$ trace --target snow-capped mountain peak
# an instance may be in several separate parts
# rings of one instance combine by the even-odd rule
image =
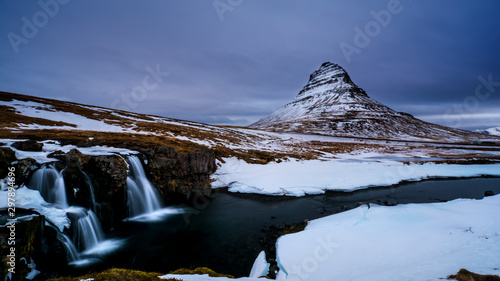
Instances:
[[[277,131],[300,132],[339,136],[402,139],[429,138],[433,139],[452,138],[465,138],[469,133],[465,131],[441,126],[418,120],[409,114],[396,111],[384,105],[369,97],[366,92],[355,84],[345,70],[336,63],[326,62],[311,74],[308,82],[293,100],[276,111],[254,123],[249,127]]]
[[[488,135],[500,136],[500,127],[491,127],[493,128],[483,129],[476,130],[473,132],[475,132]]]
[[[307,96],[311,95],[317,92],[326,92],[330,90],[335,90],[340,93],[346,92],[352,89],[360,89],[353,83],[351,79],[347,73],[342,67],[337,64],[329,62],[324,62],[318,70],[314,71],[310,76],[310,78],[306,86],[299,93],[297,97],[303,98]],[[359,93],[366,96],[365,92],[361,90]]]

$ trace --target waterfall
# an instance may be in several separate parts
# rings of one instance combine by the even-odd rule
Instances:
[[[99,221],[95,214],[90,210],[78,207],[69,207],[66,211],[71,214],[75,217],[72,221],[73,225],[73,241],[76,247],[79,251],[83,251],[88,250],[98,245],[102,241],[104,240],[104,234]]]
[[[127,190],[127,203],[129,210],[129,214],[131,217],[156,211],[162,208],[161,199],[156,190],[149,181],[146,176],[141,162],[137,156],[133,155],[127,158],[127,162],[129,165],[129,175],[126,182]]]
[[[38,190],[42,196],[47,202],[56,204],[62,208],[67,208],[68,204],[66,194],[66,190],[63,177],[62,176],[62,171],[58,172],[53,165],[48,166],[44,166],[34,172],[29,183],[29,187],[32,189]]]
[[[64,234],[58,231],[57,233],[57,237],[59,241],[61,241],[63,245],[66,252],[67,261],[70,263],[80,259],[80,256],[75,246],[69,238]]]
[[[90,179],[88,175],[79,168],[83,175],[84,175],[85,181],[87,184],[89,188],[91,199],[92,205],[92,209],[95,213],[96,203],[94,189]]]
[[[71,225],[72,239],[57,229],[57,239],[61,242],[64,247],[69,265],[79,267],[97,263],[101,261],[98,257],[106,254],[121,246],[123,242],[121,240],[111,239],[105,240],[105,236],[98,218],[92,210],[76,206],[69,206],[66,195],[66,188],[63,175],[66,169],[58,172],[54,165],[45,165],[34,172],[29,183],[29,187],[40,192],[45,201],[54,204],[52,208],[64,209],[68,218],[71,220]],[[83,175],[81,179],[88,185],[91,202],[91,208],[95,210],[96,204],[93,186],[89,177],[86,173],[80,170]],[[140,175],[140,170],[136,173]]]

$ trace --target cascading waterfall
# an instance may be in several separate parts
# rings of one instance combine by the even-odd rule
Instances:
[[[59,173],[53,164],[51,165],[46,165],[34,172],[29,183],[29,187],[39,191],[44,199],[50,203],[54,203],[54,208],[64,209],[71,220],[72,239],[60,231],[57,236],[63,245],[66,251],[69,264],[77,266],[94,262],[99,255],[113,250],[122,243],[118,240],[106,240],[99,220],[92,210],[76,206],[69,206],[66,194],[66,188],[63,175],[65,168]],[[126,183],[127,195],[127,203],[129,210],[129,217],[134,217],[141,220],[146,219],[141,215],[147,215],[155,219],[166,214],[177,213],[177,210],[168,208],[162,209],[162,201],[157,191],[148,180],[140,159],[133,154],[126,159],[129,167],[129,171]],[[90,178],[82,171],[85,181],[88,185],[92,202],[91,208],[95,210],[96,205],[94,191]]]
[[[29,187],[33,189],[38,190],[42,196],[47,202],[55,204],[62,208],[67,208],[68,206],[67,198],[66,194],[66,190],[62,173],[65,170],[58,172],[53,165],[48,166],[44,166],[34,172],[29,183]]]
[[[64,234],[60,232],[57,232],[57,237],[59,241],[61,241],[65,249],[66,253],[67,261],[71,263],[79,259],[80,259],[80,255],[77,250],[75,246],[69,238]]]
[[[90,179],[86,173],[80,170],[84,176],[86,182],[89,188],[90,192],[91,199],[92,205],[92,210],[95,211],[96,205],[94,189]]]
[[[63,245],[66,252],[69,264],[78,265],[86,264],[98,261],[95,257],[95,251],[106,252],[102,249],[98,249],[98,245],[107,248],[104,250],[111,250],[119,246],[119,242],[110,240],[104,241],[105,237],[99,220],[92,210],[76,206],[69,206],[66,195],[66,188],[63,175],[65,168],[59,173],[53,165],[45,165],[34,172],[29,183],[29,187],[39,191],[43,198],[49,203],[53,203],[56,208],[63,209],[67,212],[67,216],[72,220],[72,239],[63,233],[58,231],[57,238]],[[85,181],[89,187],[92,204],[92,208],[95,209],[95,197],[93,188],[90,178],[82,171]]]
[[[129,214],[131,217],[153,212],[163,208],[159,194],[151,184],[147,178],[140,159],[136,155],[132,155],[127,158],[127,162],[129,165],[129,175],[126,182],[127,188],[127,202],[129,210]]]
[[[76,248],[80,251],[85,251],[90,249],[96,246],[104,240],[104,234],[102,228],[98,219],[94,213],[90,210],[85,209],[80,207],[71,207],[67,209],[67,212],[75,216],[75,218],[73,221],[73,242]]]

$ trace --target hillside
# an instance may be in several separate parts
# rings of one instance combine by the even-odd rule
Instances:
[[[300,159],[330,159],[339,154],[369,152],[414,155],[419,155],[417,161],[425,160],[422,156],[432,156],[433,161],[453,161],[471,159],[475,161],[491,160],[496,158],[489,151],[495,150],[490,146],[470,145],[470,141],[458,138],[446,143],[424,139],[420,141],[412,140],[394,140],[367,138],[344,137],[265,131],[252,128],[217,126],[101,107],[4,92],[0,92],[0,139],[11,139],[58,140],[63,144],[71,144],[83,147],[99,145],[127,148],[169,146],[180,152],[196,151],[205,146],[213,151],[219,160],[225,157],[236,157],[251,163],[265,163],[279,159],[295,158]],[[369,104],[377,105],[361,92],[361,98],[367,102],[359,106],[365,107]],[[474,139],[495,138],[471,132]],[[386,110],[382,105],[378,105],[379,111]]]

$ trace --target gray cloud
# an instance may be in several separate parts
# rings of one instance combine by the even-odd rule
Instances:
[[[347,61],[338,45],[344,42],[354,45],[355,27],[363,28],[374,19],[370,12],[386,9],[389,1],[356,2],[352,1],[244,1],[221,20],[210,1],[95,1],[73,2],[61,6],[59,12],[26,44],[19,44],[19,53],[15,53],[7,36],[10,32],[21,34],[22,16],[30,19],[40,8],[36,2],[2,1],[0,7],[0,90],[10,91],[109,107],[115,100],[141,83],[147,67],[159,65],[169,76],[132,110],[140,112],[209,123],[245,125],[253,122],[292,99],[307,81],[310,73],[325,61],[337,62],[347,70],[354,82],[367,91],[370,96],[397,110],[408,112],[427,121],[467,128],[483,127],[500,125],[497,114],[488,114],[500,108],[500,89],[494,92],[473,111],[462,115],[460,124],[448,124],[439,118],[456,104],[463,104],[467,97],[473,95],[480,76],[493,75],[494,81],[500,81],[500,59],[498,55],[500,18],[496,14],[500,5],[497,1],[482,1],[481,5],[468,1],[401,1],[402,12],[392,15],[390,22],[357,54]]]

